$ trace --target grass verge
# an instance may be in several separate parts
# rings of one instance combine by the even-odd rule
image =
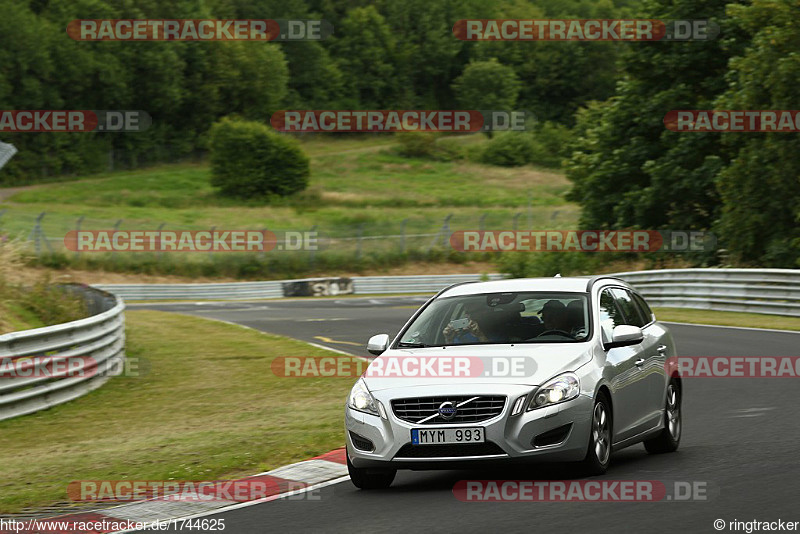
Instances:
[[[772,315],[692,309],[674,308],[653,308],[653,310],[660,321],[726,326],[774,329],[800,331],[800,318]]]
[[[103,387],[76,401],[25,417],[0,422],[4,445],[0,450],[0,513],[9,513],[66,500],[68,482],[76,480],[165,479],[188,480],[222,479],[260,472],[329,451],[343,444],[342,411],[344,400],[354,378],[278,378],[271,372],[270,363],[277,356],[328,356],[332,353],[296,341],[210,320],[154,311],[127,311],[127,356],[144,360],[140,377],[115,377]]]

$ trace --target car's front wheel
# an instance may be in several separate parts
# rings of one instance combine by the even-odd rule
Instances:
[[[347,465],[350,478],[353,484],[360,489],[381,489],[388,488],[393,481],[396,475],[396,470],[392,469],[379,469],[357,468],[353,466],[348,455],[347,460]]]
[[[582,470],[588,475],[601,475],[606,472],[610,461],[612,442],[612,417],[609,400],[604,392],[600,392],[597,396],[594,404],[589,442],[587,452],[582,464]]]
[[[668,384],[665,407],[665,422],[664,427],[659,435],[652,439],[644,441],[644,446],[649,453],[660,453],[673,452],[677,450],[680,442],[682,426],[681,401],[681,390],[680,385],[676,379],[672,378]]]

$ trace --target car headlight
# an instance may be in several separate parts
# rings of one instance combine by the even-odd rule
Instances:
[[[381,410],[379,411],[380,405],[374,398],[369,391],[363,378],[359,378],[359,379],[352,388],[348,398],[348,406],[355,410],[371,414],[381,416]]]
[[[580,385],[577,376],[572,373],[565,373],[550,380],[540,387],[534,394],[527,410],[531,410],[564,402],[576,398],[580,392]]]

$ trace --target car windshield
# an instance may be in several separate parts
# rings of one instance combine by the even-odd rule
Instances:
[[[443,298],[434,301],[410,324],[401,337],[397,347],[418,347],[487,344],[524,343],[564,343],[585,341],[589,337],[587,295],[582,293],[519,292],[515,293],[496,293]]]

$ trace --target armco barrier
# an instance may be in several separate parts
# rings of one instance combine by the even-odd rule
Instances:
[[[614,275],[625,280],[641,292],[652,306],[689,308],[795,316],[800,316],[800,270],[782,269],[669,269],[618,273]]]
[[[330,290],[331,284],[336,284],[337,288],[345,287],[344,292],[340,289],[338,294],[434,293],[447,286],[456,283],[481,279],[483,275],[477,274],[459,274],[455,275],[384,276],[354,277],[349,279],[335,278],[322,278],[261,282],[244,282],[197,284],[104,284],[93,286],[111,292],[127,300],[239,300],[280,298],[286,296],[296,296],[295,288],[308,285],[328,286],[328,295],[334,294]],[[504,275],[492,274],[487,277],[492,280],[502,279]],[[346,285],[342,285],[341,280],[352,280],[352,290]]]
[[[0,360],[2,367],[0,374],[0,420],[30,413],[72,400],[101,386],[109,377],[111,372],[121,366],[125,359],[124,303],[119,297],[90,287],[71,286],[70,290],[81,294],[87,301],[90,313],[94,314],[89,317],[63,324],[0,335]]]
[[[401,293],[435,293],[451,284],[480,280],[484,278],[488,280],[499,280],[506,277],[500,274],[481,275],[477,274],[458,274],[454,275],[424,275],[383,277],[385,276],[353,277],[354,294],[378,294]]]
[[[618,273],[611,274],[627,281],[637,288],[653,306],[662,306],[800,316],[800,270],[776,269],[669,269]],[[249,282],[214,284],[126,285],[104,285],[96,286],[131,300],[237,300],[279,298],[287,295],[282,287],[294,288],[299,281],[323,284],[325,280],[338,282],[339,278],[263,282]],[[503,275],[458,274],[454,275],[384,276],[352,277],[353,294],[433,293],[451,284],[482,279],[494,280],[503,279]]]

